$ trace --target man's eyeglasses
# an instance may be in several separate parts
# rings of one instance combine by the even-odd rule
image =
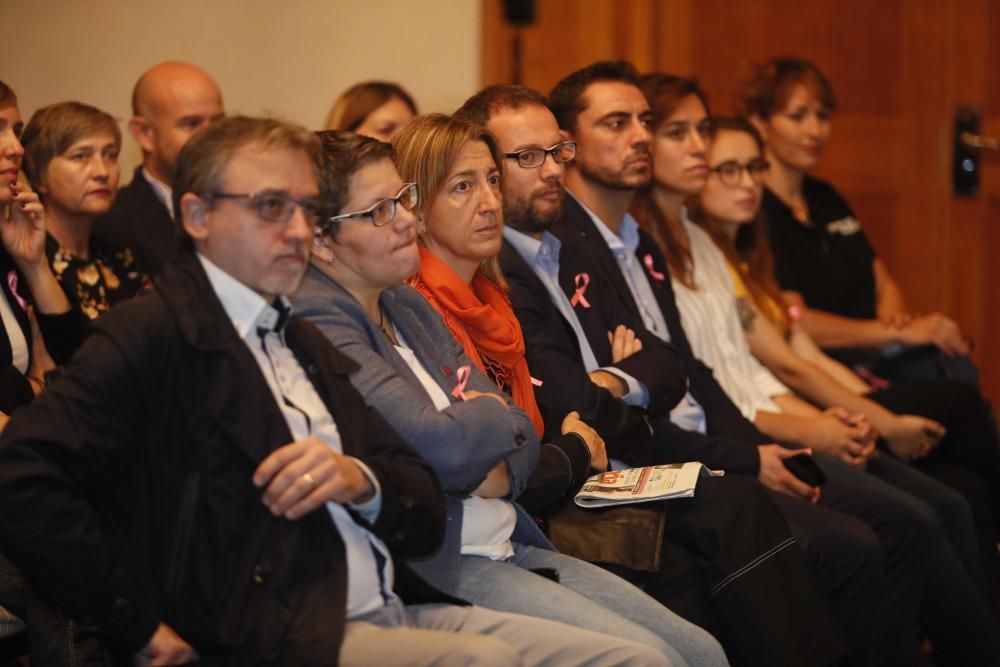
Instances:
[[[516,160],[519,167],[524,168],[537,168],[543,164],[547,155],[551,156],[556,163],[563,164],[574,158],[576,153],[576,141],[562,141],[548,148],[535,148],[531,147],[508,153],[503,154],[504,158]]]
[[[259,217],[267,222],[286,223],[290,220],[296,208],[301,208],[306,221],[312,226],[316,226],[322,218],[324,213],[324,208],[319,198],[311,198],[296,199],[287,193],[280,191],[265,190],[257,193],[236,193],[216,192],[202,193],[202,197],[210,200],[223,199],[243,200],[246,206],[254,210]]]
[[[717,166],[709,169],[709,172],[717,174],[721,182],[728,187],[736,187],[741,183],[743,171],[746,171],[754,183],[758,184],[762,183],[765,174],[769,168],[769,162],[765,159],[759,157],[749,161],[745,164],[740,163],[735,160],[724,162]]]
[[[408,211],[413,211],[419,203],[419,191],[416,183],[407,183],[394,197],[381,200],[364,210],[330,217],[319,225],[317,233],[324,236],[329,233],[331,224],[343,220],[369,217],[373,225],[377,227],[386,225],[393,221],[397,212],[397,205],[400,205]]]

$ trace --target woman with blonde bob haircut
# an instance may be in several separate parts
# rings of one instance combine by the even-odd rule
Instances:
[[[501,169],[502,158],[496,138],[477,123],[434,113],[414,119],[393,138],[400,180],[416,184],[422,197],[418,209],[419,271],[409,282],[443,318],[444,324],[461,346],[465,356],[529,418],[537,433],[521,437],[522,448],[545,431],[525,356],[525,341],[496,258],[502,247]],[[555,603],[560,609],[558,618],[589,629],[596,629],[649,643],[650,632],[659,638],[652,643],[670,656],[674,664],[711,665],[727,663],[722,647],[709,634],[680,617],[643,592],[592,563],[538,548],[526,553],[518,549],[513,560],[524,568],[552,568],[559,572],[559,581],[572,591],[560,591],[560,599],[579,595],[605,609],[584,608],[573,602]],[[525,587],[538,588],[543,582],[526,582],[521,588],[493,586],[487,605],[503,604],[504,610],[543,616],[553,608],[555,591],[542,595],[548,602],[542,606],[522,594]],[[591,466],[604,472],[608,463],[602,439],[572,411],[562,421],[563,437],[575,432],[591,449]],[[486,585],[486,565],[482,559],[462,563],[465,570],[476,567],[483,572],[457,591],[462,598],[474,598]],[[616,620],[613,632],[597,616],[607,617],[607,609],[628,622]]]

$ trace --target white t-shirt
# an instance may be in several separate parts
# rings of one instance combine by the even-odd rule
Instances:
[[[27,372],[30,358],[27,340],[22,330],[11,305],[7,298],[5,293],[0,292],[0,318],[8,336],[11,349],[13,366],[23,375]]]
[[[494,560],[506,560],[514,555],[512,544],[510,539],[516,524],[516,513],[511,503],[498,498],[487,499],[473,496],[463,499],[463,516],[461,538],[461,554],[466,555],[482,556]],[[441,387],[429,374],[411,349],[407,345],[397,328],[395,332],[400,345],[393,346],[414,373],[439,412],[451,405],[450,399]],[[467,446],[471,443],[460,443],[456,446]]]

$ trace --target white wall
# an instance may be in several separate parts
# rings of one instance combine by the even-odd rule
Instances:
[[[222,87],[227,112],[274,115],[318,129],[335,97],[358,80],[377,78],[399,81],[412,93],[422,111],[452,111],[478,88],[480,65],[480,2],[474,0],[125,0],[0,0],[0,78],[16,91],[25,121],[37,107],[71,98],[101,107],[125,122],[130,117],[130,94],[136,78],[151,65],[170,58],[194,62],[214,76]],[[141,157],[124,126],[123,183]]]

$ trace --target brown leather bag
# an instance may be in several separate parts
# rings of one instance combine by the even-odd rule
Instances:
[[[559,552],[593,563],[617,565],[636,571],[659,572],[663,546],[666,510],[664,501],[602,508],[580,508],[573,502],[574,494],[570,492],[546,516],[546,531],[550,540]]]

